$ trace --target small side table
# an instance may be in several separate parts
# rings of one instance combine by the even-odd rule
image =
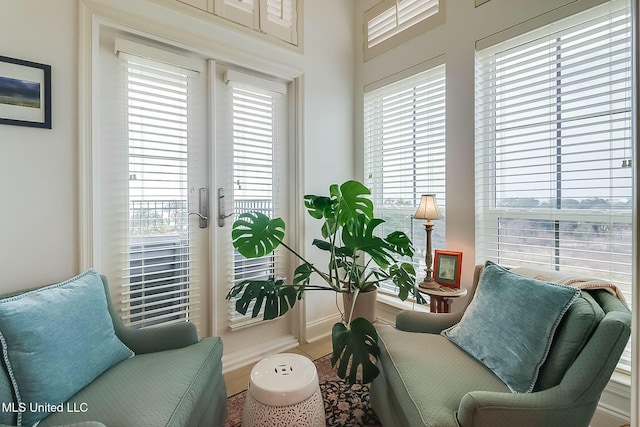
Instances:
[[[242,426],[247,427],[326,427],[323,399],[320,388],[316,368],[312,361],[302,355],[287,353],[281,353],[263,359],[256,364],[251,371],[248,390],[245,399]]]
[[[417,287],[418,291],[429,296],[430,298],[430,312],[435,313],[450,313],[452,301],[455,298],[467,296],[467,288],[452,288],[440,285],[437,285],[432,288]]]

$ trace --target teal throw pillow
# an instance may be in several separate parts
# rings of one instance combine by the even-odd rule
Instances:
[[[104,286],[98,273],[93,269],[64,282],[0,300],[0,337],[3,355],[19,406],[18,425],[32,425],[50,413],[65,408],[59,406],[103,372],[112,366],[132,356],[133,352],[124,345],[116,336],[108,309]]]
[[[516,274],[492,262],[487,262],[479,280],[474,298],[457,324],[441,333],[494,372],[513,392],[524,393],[533,391],[540,368],[547,356],[556,329],[564,314],[581,291],[577,289],[541,281]]]

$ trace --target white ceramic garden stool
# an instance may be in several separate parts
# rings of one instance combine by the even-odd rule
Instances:
[[[306,357],[296,354],[284,353],[267,357],[256,364],[252,370],[243,410],[242,427],[288,427],[292,426],[321,427],[326,427],[323,400],[320,389],[316,368],[312,361]]]

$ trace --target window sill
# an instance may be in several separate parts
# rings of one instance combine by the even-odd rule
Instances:
[[[620,370],[616,370],[613,374],[607,386],[606,385],[607,390],[613,393],[617,394],[626,398],[630,398],[631,392],[631,376],[629,372],[625,372]]]
[[[396,296],[379,292],[378,295],[378,304],[382,305],[382,309],[386,311],[391,311],[395,310],[397,312],[403,310],[412,310],[416,311],[429,312],[429,304],[417,304],[415,301],[407,299],[406,301],[402,301]]]

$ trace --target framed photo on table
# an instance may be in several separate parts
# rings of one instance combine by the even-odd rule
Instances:
[[[439,250],[435,250],[434,255],[434,280],[441,285],[453,288],[460,288],[462,260],[462,252]]]
[[[8,57],[0,56],[0,124],[34,127],[51,129],[51,66]]]

